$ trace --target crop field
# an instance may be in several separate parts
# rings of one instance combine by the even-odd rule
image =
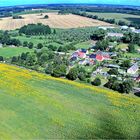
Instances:
[[[136,23],[140,23],[140,16],[136,15],[127,14],[115,13],[104,13],[92,12],[88,12],[89,14],[96,15],[101,18],[110,19],[111,19],[111,18],[116,20],[117,21],[121,20],[126,22],[129,23],[131,22]]]
[[[0,139],[91,139],[95,138],[106,139],[119,139],[140,139],[140,116],[140,99],[132,95],[124,95],[105,89],[100,88],[62,79],[56,78],[32,71],[9,65],[5,64],[0,64],[0,132]]]
[[[42,15],[40,14],[30,14],[22,15],[23,19],[12,19],[12,17],[8,18],[4,18],[0,20],[0,29],[5,30],[13,30],[21,27],[28,24],[35,23],[41,23],[47,25],[48,25],[53,28],[74,28],[83,27],[100,26],[106,26],[110,25],[110,24],[100,21],[79,16],[70,14],[68,15],[58,15],[58,13],[43,13]],[[44,19],[44,17],[46,14],[50,17],[48,19]]]
[[[4,48],[0,48],[0,56],[2,56],[6,58],[12,57],[13,56],[17,56],[24,52],[24,53],[27,52],[32,52],[33,50],[32,48],[32,50],[28,48],[21,47],[9,48],[11,47],[6,47]]]

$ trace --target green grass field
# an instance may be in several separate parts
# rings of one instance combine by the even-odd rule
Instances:
[[[115,13],[105,13],[91,12],[87,12],[90,14],[96,15],[101,18],[109,19],[113,18],[111,19],[116,19],[116,21],[122,20],[128,23],[132,22],[136,23],[140,23],[140,16],[136,15],[127,14]]]
[[[13,37],[18,39],[23,43],[25,41],[34,43],[34,45],[37,45],[39,43],[43,43],[41,44],[45,43],[45,39],[39,36],[25,37],[27,36],[16,36],[18,37]]]
[[[140,138],[140,125],[140,99],[132,95],[122,95],[118,93],[108,90],[90,86],[66,80],[43,75],[36,72],[23,69],[17,67],[4,64],[0,64],[0,131],[0,139],[94,139],[102,139],[115,138],[119,139],[123,138],[136,139]]]
[[[4,47],[6,48],[0,48],[0,56],[2,56],[6,58],[9,58],[13,56],[17,56],[24,52],[31,52],[34,50],[32,49],[21,47],[12,48],[8,47]]]
[[[93,46],[93,42],[92,44],[91,41],[87,41],[85,42],[79,43],[74,46],[79,49],[83,48],[88,49],[88,48]]]
[[[50,13],[51,11],[51,13],[55,12],[53,13],[58,12],[58,10],[54,10],[46,9],[38,9],[36,10],[30,10],[24,11],[17,13],[12,14],[15,15],[20,15],[31,14],[35,14],[46,13]]]

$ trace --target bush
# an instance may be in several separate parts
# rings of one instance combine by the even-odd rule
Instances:
[[[30,49],[32,49],[34,45],[32,42],[29,42],[28,47]]]
[[[118,75],[118,70],[115,68],[113,68],[109,70],[108,73],[108,74],[113,75]]]
[[[85,73],[81,72],[78,76],[79,80],[84,81],[86,80],[86,76]]]
[[[78,77],[78,70],[75,66],[74,68],[70,69],[69,73],[67,74],[67,78],[70,80],[76,80]]]
[[[37,49],[39,49],[43,48],[43,44],[41,43],[40,42],[37,46]]]
[[[4,60],[3,56],[0,56],[0,61],[4,61]]]
[[[48,19],[49,17],[50,16],[46,15],[45,14],[44,19]]]
[[[101,80],[99,78],[95,78],[95,80],[91,82],[92,85],[99,86],[101,85]]]
[[[67,69],[66,65],[60,64],[62,65],[57,65],[54,69],[52,75],[52,76],[57,77],[67,76],[66,75],[66,69]]]

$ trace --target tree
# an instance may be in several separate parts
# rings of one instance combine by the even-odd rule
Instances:
[[[45,14],[44,19],[48,19],[49,17],[50,16],[46,15]]]
[[[132,43],[128,45],[128,52],[133,53],[135,52],[135,44],[132,44]]]
[[[23,60],[26,60],[27,56],[27,54],[26,53],[22,53],[20,58]]]
[[[28,42],[26,41],[23,42],[23,47],[28,47]]]
[[[121,66],[125,68],[128,68],[132,65],[131,64],[130,60],[124,60],[121,65]]]
[[[29,53],[28,55],[27,53],[26,65],[29,66],[34,66],[36,64],[37,60],[37,58],[35,54],[33,53]]]
[[[100,78],[95,78],[95,80],[91,82],[92,85],[99,86],[101,85],[101,81]]]
[[[32,42],[29,42],[28,47],[30,49],[32,49],[34,45]]]
[[[56,30],[54,28],[53,33],[54,34],[56,34]]]
[[[0,56],[0,61],[4,61],[4,60],[3,56]]]
[[[45,70],[45,73],[48,74],[52,74],[53,72],[53,65],[52,64],[48,64],[48,65]]]
[[[52,76],[57,77],[67,76],[66,75],[66,69],[67,69],[66,65],[62,64],[61,65],[57,65],[54,69],[52,75]]]
[[[50,50],[55,51],[57,50],[57,47],[53,45],[49,45],[46,47]]]
[[[78,76],[79,80],[84,81],[86,80],[86,74],[84,72],[80,72]]]
[[[48,54],[47,53],[43,53],[42,55],[41,53],[40,60],[42,63],[43,63],[47,61],[48,59]]]
[[[126,25],[126,22],[121,20],[119,20],[118,25],[122,26]]]
[[[67,52],[68,51],[67,47],[60,46],[58,49],[58,52]]]
[[[106,31],[102,29],[99,29],[98,31],[97,29],[91,37],[91,39],[96,40],[100,40],[104,39],[106,35]]]
[[[41,43],[40,42],[37,46],[37,49],[39,49],[43,48],[43,44]]]
[[[132,91],[133,85],[132,81],[127,80],[126,82],[125,80],[122,84],[122,93],[130,93]]]
[[[73,69],[72,67],[67,75],[67,78],[70,80],[76,80],[78,77],[78,70],[75,66]]]
[[[18,62],[18,58],[15,56],[13,56],[11,62],[12,63]]]
[[[102,40],[100,40],[96,43],[96,47],[94,48],[101,50],[106,50],[109,45],[109,41],[106,39]]]
[[[23,17],[21,16],[15,15],[14,14],[13,19],[23,19]]]
[[[108,74],[113,75],[118,75],[118,69],[114,68],[113,68],[109,70],[108,73]]]
[[[24,26],[19,29],[19,33],[21,34],[30,35],[44,35],[51,34],[51,29],[47,24],[47,26],[40,23],[36,24],[29,24]]]

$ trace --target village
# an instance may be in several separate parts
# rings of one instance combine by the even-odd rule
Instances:
[[[23,49],[27,49],[27,51],[34,52],[32,55],[36,55],[38,62],[31,64],[27,64],[27,69],[30,68],[28,65],[37,65],[39,62],[40,67],[36,68],[36,66],[32,67],[38,70],[41,69],[43,73],[45,69],[46,74],[49,74],[56,77],[61,77],[66,78],[67,74],[69,74],[72,69],[79,67],[83,68],[85,72],[81,74],[77,73],[74,79],[68,78],[70,80],[74,80],[81,79],[80,82],[92,83],[97,80],[99,81],[99,84],[92,84],[96,86],[106,87],[123,93],[132,91],[134,93],[140,92],[140,51],[139,44],[140,46],[139,39],[139,34],[140,30],[133,27],[123,26],[116,27],[112,26],[101,26],[96,28],[91,37],[90,41],[90,45],[79,48],[74,47],[74,50],[65,49],[65,46],[58,48],[52,45],[48,48],[43,44],[40,43],[36,45],[30,42],[23,42]],[[57,55],[63,58],[65,57],[69,62],[68,66],[62,62],[66,66],[59,67],[60,72],[58,75],[58,70],[57,65],[52,67],[51,65],[54,64],[55,59],[49,60],[47,55],[51,54],[57,56]],[[7,62],[13,63],[19,65],[25,65],[28,56],[24,52],[18,57],[14,56]],[[132,88],[128,91],[119,91],[120,87],[119,83],[123,85],[123,82],[127,81],[127,83],[131,83]],[[6,48],[3,44],[0,44],[0,48],[18,49],[19,46],[15,45],[9,45],[8,44]],[[42,51],[42,61],[40,65],[40,51]],[[13,38],[14,43],[19,43],[19,40],[16,40]],[[107,86],[113,83],[112,87]],[[56,72],[54,75],[55,66],[56,68]],[[1,61],[5,62],[2,57]],[[21,57],[21,60],[18,58]],[[25,62],[23,63],[23,59]],[[79,79],[79,75],[81,76]],[[131,85],[127,85],[128,87]],[[63,70],[64,67],[64,72]],[[46,53],[47,50],[47,54]]]
[[[116,77],[118,81],[128,80],[128,79],[132,81],[134,84],[133,86],[134,92],[140,92],[140,84],[139,86],[140,80],[140,55],[139,48],[136,49],[138,55],[139,53],[139,57],[129,57],[126,55],[124,55],[128,53],[128,48],[121,48],[119,51],[115,49],[116,46],[110,45],[106,48],[106,50],[101,51],[101,50],[96,48],[96,43],[94,43],[93,46],[90,47],[86,49],[84,48],[79,49],[73,52],[70,57],[70,66],[72,67],[76,65],[79,65],[86,68],[87,70],[92,68],[92,78],[99,77],[101,78],[103,82],[102,84],[106,84],[104,83],[111,77]],[[124,32],[130,31],[133,33],[139,34],[140,32],[140,30],[133,28],[135,27],[122,26],[120,27],[123,32],[119,33],[108,32],[106,38],[111,37],[119,38],[120,39],[124,37]],[[126,67],[121,64],[126,62],[130,63],[129,62],[131,63]],[[105,27],[99,27],[99,29],[102,29],[106,31],[109,28]],[[110,51],[113,47],[114,49],[114,50],[115,51]],[[109,27],[114,29],[116,27]],[[116,72],[113,73],[114,70],[118,72],[114,73]],[[118,42],[114,41],[115,44]]]

